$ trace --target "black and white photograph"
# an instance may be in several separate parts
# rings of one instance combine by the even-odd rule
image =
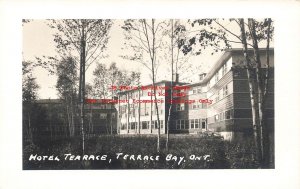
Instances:
[[[23,170],[58,169],[260,169],[271,169],[275,167],[274,144],[274,39],[274,20],[270,18],[256,19],[252,18],[170,19],[59,19],[37,20],[23,19],[22,25],[23,31],[22,90]]]
[[[300,63],[300,5],[299,0],[280,1],[202,0],[150,0],[109,0],[46,0],[42,1],[26,0],[0,0],[0,189],[53,189],[57,188],[76,189],[90,188],[149,189],[183,189],[221,189],[256,189],[281,188],[298,189],[300,185],[300,126],[300,86]]]

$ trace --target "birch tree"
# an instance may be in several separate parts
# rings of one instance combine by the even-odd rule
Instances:
[[[78,80],[76,66],[76,61],[71,57],[66,57],[68,58],[63,58],[57,66],[57,70],[56,71],[57,75],[57,79],[56,88],[58,92],[59,97],[63,100],[65,105],[67,118],[68,128],[70,138],[71,137],[73,137],[75,132],[75,113],[77,105],[77,96],[76,98],[77,92],[76,88],[77,86]]]
[[[112,25],[112,21],[108,19],[104,20],[100,19],[96,20],[90,19],[67,19],[63,20],[50,20],[49,26],[57,31],[54,35],[54,41],[56,44],[56,49],[59,55],[64,57],[68,56],[72,56],[75,60],[79,62],[79,89],[80,113],[82,141],[82,155],[85,151],[85,133],[84,114],[85,92],[85,75],[86,71],[92,63],[103,56],[103,51],[105,50],[109,37],[109,31]],[[48,59],[47,61],[43,60],[43,62],[53,63],[54,57],[43,57]]]
[[[150,71],[154,95],[156,114],[156,123],[158,127],[157,142],[157,152],[160,152],[160,121],[157,100],[156,89],[155,85],[156,81],[157,72],[159,65],[158,55],[161,50],[164,37],[166,35],[164,28],[166,25],[166,21],[160,21],[153,19],[149,20],[143,19],[137,20],[125,20],[123,27],[125,36],[128,42],[128,46],[133,50],[133,54],[124,56],[123,57],[133,61],[136,61],[140,63],[144,66]]]
[[[189,40],[189,41],[185,46],[183,52],[188,54],[196,44],[200,44],[201,48],[197,53],[201,54],[201,51],[207,47],[212,47],[215,52],[222,51],[230,47],[234,44],[242,44],[245,63],[245,67],[247,71],[248,83],[250,91],[250,96],[252,115],[254,141],[256,148],[256,158],[261,167],[269,167],[269,135],[266,123],[265,110],[266,112],[265,104],[268,92],[269,74],[269,44],[272,39],[274,28],[273,28],[271,19],[265,19],[262,21],[257,21],[253,19],[248,19],[248,23],[243,20],[245,19],[230,19],[229,22],[234,23],[238,26],[240,32],[236,33],[225,26],[224,21],[220,21],[219,19],[202,19],[198,20],[191,21],[192,26],[197,24],[203,27],[198,34]],[[257,44],[262,41],[266,41],[266,54],[267,60],[266,71],[262,72],[261,68],[262,68],[260,56],[260,48]],[[254,55],[254,65],[250,57],[251,50],[248,48],[251,47]]]
[[[23,117],[26,118],[27,123],[23,123],[23,127],[28,126],[26,127],[28,128],[23,128],[27,137],[32,144],[33,141],[33,134],[32,113],[34,112],[35,106],[35,102],[38,97],[38,89],[40,88],[36,81],[36,79],[32,74],[34,67],[32,62],[28,61],[22,61],[22,91],[23,113]]]

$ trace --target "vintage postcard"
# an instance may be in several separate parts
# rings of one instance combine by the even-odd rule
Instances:
[[[23,20],[23,81],[22,86],[23,114],[22,118],[23,136],[23,170],[60,169],[251,169],[275,167],[274,144],[274,42],[274,20],[270,18],[255,19],[251,18],[161,19],[75,19]],[[35,43],[43,45],[43,49]]]
[[[137,1],[88,1],[20,2],[3,0],[0,4],[0,54],[1,70],[0,79],[1,90],[0,139],[0,188],[8,189],[21,188],[138,188],[265,188],[299,188],[299,102],[299,51],[300,47],[299,2],[265,2],[253,3],[246,1],[163,1],[159,2]]]

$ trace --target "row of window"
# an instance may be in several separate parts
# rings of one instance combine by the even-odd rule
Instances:
[[[176,128],[177,130],[186,129],[205,129],[206,127],[206,119],[192,119],[188,120],[176,120]]]
[[[141,124],[141,129],[150,129],[150,121],[142,121]],[[130,130],[134,130],[138,128],[138,123],[136,122],[130,122],[128,126]],[[154,129],[158,129],[158,122],[156,121],[151,121],[151,128]],[[126,130],[127,128],[127,127],[126,123],[122,123],[121,126],[121,130]],[[160,120],[160,129],[163,129],[164,125],[164,120]]]
[[[221,69],[216,72],[214,76],[214,84],[215,84],[228,72],[227,65],[227,61],[221,68]],[[212,80],[208,81],[207,86],[208,90],[211,86],[209,85],[211,85],[211,81]]]
[[[110,104],[99,104],[101,105],[97,104],[94,104],[90,105],[86,105],[86,107],[84,108],[88,109],[91,107],[89,106],[99,107],[99,109],[103,109],[103,110],[107,109],[111,109],[114,107]]]
[[[219,75],[220,75],[221,72],[221,79],[227,72],[227,61],[217,73],[216,72],[215,79],[215,83],[217,83],[220,79]]]
[[[215,115],[214,117],[214,121],[217,122],[225,120],[232,119],[233,117],[233,110],[229,110],[225,111]]]
[[[136,89],[135,92],[128,93],[128,99],[139,99],[139,95],[140,97],[147,96],[151,96],[147,93],[152,93],[153,95],[154,91],[154,90],[149,89],[141,90],[138,91],[138,89]],[[157,89],[156,92],[157,97],[159,93],[165,93],[165,90],[163,89]],[[127,98],[127,96],[125,95],[123,95],[121,96],[120,97],[121,100],[126,100]],[[160,86],[163,87],[165,86]]]
[[[197,102],[191,104],[190,107],[192,109],[206,109],[207,107],[207,103],[202,103],[198,101],[195,101]],[[185,109],[185,104],[183,103],[179,103],[181,104],[176,104],[176,109],[174,110],[179,111],[184,111]]]
[[[192,90],[192,94],[197,94],[198,92],[198,94],[202,93],[202,87],[199,87],[195,88],[195,86]]]
[[[107,119],[108,115],[108,113],[99,113],[101,114],[95,113],[86,113],[86,115],[85,113],[86,117],[90,117],[92,116],[96,118],[98,115],[100,119]],[[63,118],[64,116],[64,114],[60,113],[58,115],[59,118]],[[116,114],[117,113],[112,112],[114,113],[111,113],[112,118],[115,118]],[[81,115],[78,113],[75,115],[79,117]]]
[[[178,103],[177,105],[176,103],[176,107],[175,110],[178,111],[184,111],[185,109],[185,104],[183,103]]]
[[[100,119],[107,119],[107,113],[100,113]],[[115,118],[115,113],[113,113],[111,114],[112,118]]]
[[[192,104],[192,109],[206,109],[207,107],[207,103],[202,103],[198,101],[196,101],[196,102]]]
[[[215,102],[217,102],[221,99],[225,97],[229,94],[228,89],[228,84],[226,85],[221,89],[218,91],[215,99]]]
[[[151,106],[149,103],[142,103],[144,104],[140,104],[140,115],[143,116],[148,116],[151,111],[150,112]],[[133,104],[130,104],[129,107],[129,115],[133,117],[136,117],[134,116],[138,115],[138,106],[135,107]],[[126,117],[127,113],[127,105],[122,105],[124,106],[120,106],[120,116],[125,115]],[[158,104],[158,108],[159,114],[163,114],[163,109],[161,104]],[[157,111],[155,105],[153,104],[152,110],[152,114],[155,115]]]

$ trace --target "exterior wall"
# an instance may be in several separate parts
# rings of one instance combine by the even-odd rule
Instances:
[[[110,130],[112,127],[113,133],[117,133],[117,112],[114,106],[109,104],[92,103],[94,104],[85,104],[85,117],[86,133],[94,135],[106,134],[110,134]],[[41,119],[41,123],[45,129],[45,133],[49,133],[51,131],[50,135],[54,135],[58,136],[63,134],[61,133],[69,133],[68,128],[69,128],[68,124],[68,120],[67,109],[62,100],[54,99],[51,100],[47,99],[37,100],[37,105],[41,107],[44,112],[45,116]],[[80,135],[81,133],[80,117],[79,108],[74,107],[74,135]]]
[[[198,83],[187,85],[189,90],[183,90],[173,91],[176,93],[186,93],[181,97],[175,97],[174,100],[190,102],[202,99],[212,100],[212,104],[207,104],[204,106],[200,103],[182,103],[184,104],[173,103],[171,115],[170,133],[195,133],[207,131],[219,132],[225,138],[230,139],[243,133],[250,133],[252,127],[251,108],[247,73],[244,64],[244,58],[241,50],[233,50],[225,53],[203,80]],[[139,109],[134,117],[130,117],[127,113],[129,110],[130,102],[120,115],[120,121],[121,125],[120,134],[152,134],[157,133],[157,129],[150,127],[150,121],[156,120],[156,115],[150,111],[152,104],[139,104],[143,107],[135,107]],[[274,53],[271,49],[270,54],[270,59],[269,92],[266,103],[266,111],[267,123],[270,129],[274,130]],[[160,118],[163,122],[161,132],[163,135],[166,131],[166,123],[168,116],[168,112],[170,105],[167,100],[170,100],[170,90],[166,90],[162,93],[167,93],[168,95],[161,97],[165,103],[161,104],[160,109]],[[262,71],[265,72],[266,58],[264,50],[261,54]],[[141,99],[152,99],[146,95],[142,95],[136,91],[136,95]],[[128,99],[132,98],[129,94],[135,91],[122,93],[121,98],[125,97]],[[170,82],[160,82],[158,86],[170,86]],[[135,121],[137,126],[131,129],[130,124]],[[141,113],[148,108],[148,114]]]
[[[113,104],[85,104],[85,108],[86,116],[85,122],[87,126],[89,133],[94,134],[111,134],[110,130],[112,129],[112,133],[117,133],[117,112]]]
[[[122,134],[157,134],[158,130],[156,110],[155,103],[134,103],[133,99],[138,100],[154,100],[154,96],[148,95],[154,92],[150,90],[144,90],[138,89],[140,90],[135,90],[122,93],[119,94],[119,98],[128,100],[128,103],[121,103],[119,109],[120,115],[119,120],[120,118],[119,133]],[[166,105],[167,97],[162,94],[166,94],[169,91],[164,89],[160,89],[156,91],[157,93],[157,99],[164,103],[158,103],[158,107],[160,124],[160,133],[164,135],[166,130],[167,110]],[[164,88],[168,87],[170,83],[161,83],[157,86]],[[158,95],[161,93],[161,96]]]
[[[233,68],[234,84],[234,122],[235,128],[234,126],[234,131],[238,132],[239,131],[244,131],[251,130],[252,126],[252,116],[251,107],[249,86],[247,76],[247,72],[245,68]],[[266,110],[267,124],[272,131],[274,128],[274,68],[270,68],[270,78],[269,80],[267,100],[265,104]],[[265,72],[265,68],[260,71]]]
[[[217,132],[226,131],[231,131],[232,126],[233,126],[232,114],[233,104],[234,106],[233,99],[233,84],[232,71],[228,67],[226,68],[230,70],[224,75],[222,77],[219,81],[208,90],[208,98],[213,100],[213,103],[209,106],[208,107],[207,115],[208,123],[208,130]]]
[[[207,129],[207,111],[208,103],[201,101],[207,99],[207,92],[206,85],[198,85],[194,86],[191,86],[189,93],[189,100],[191,100],[195,101],[195,103],[189,104],[188,107],[189,112],[188,116],[189,124],[189,133],[197,133],[208,130]]]

